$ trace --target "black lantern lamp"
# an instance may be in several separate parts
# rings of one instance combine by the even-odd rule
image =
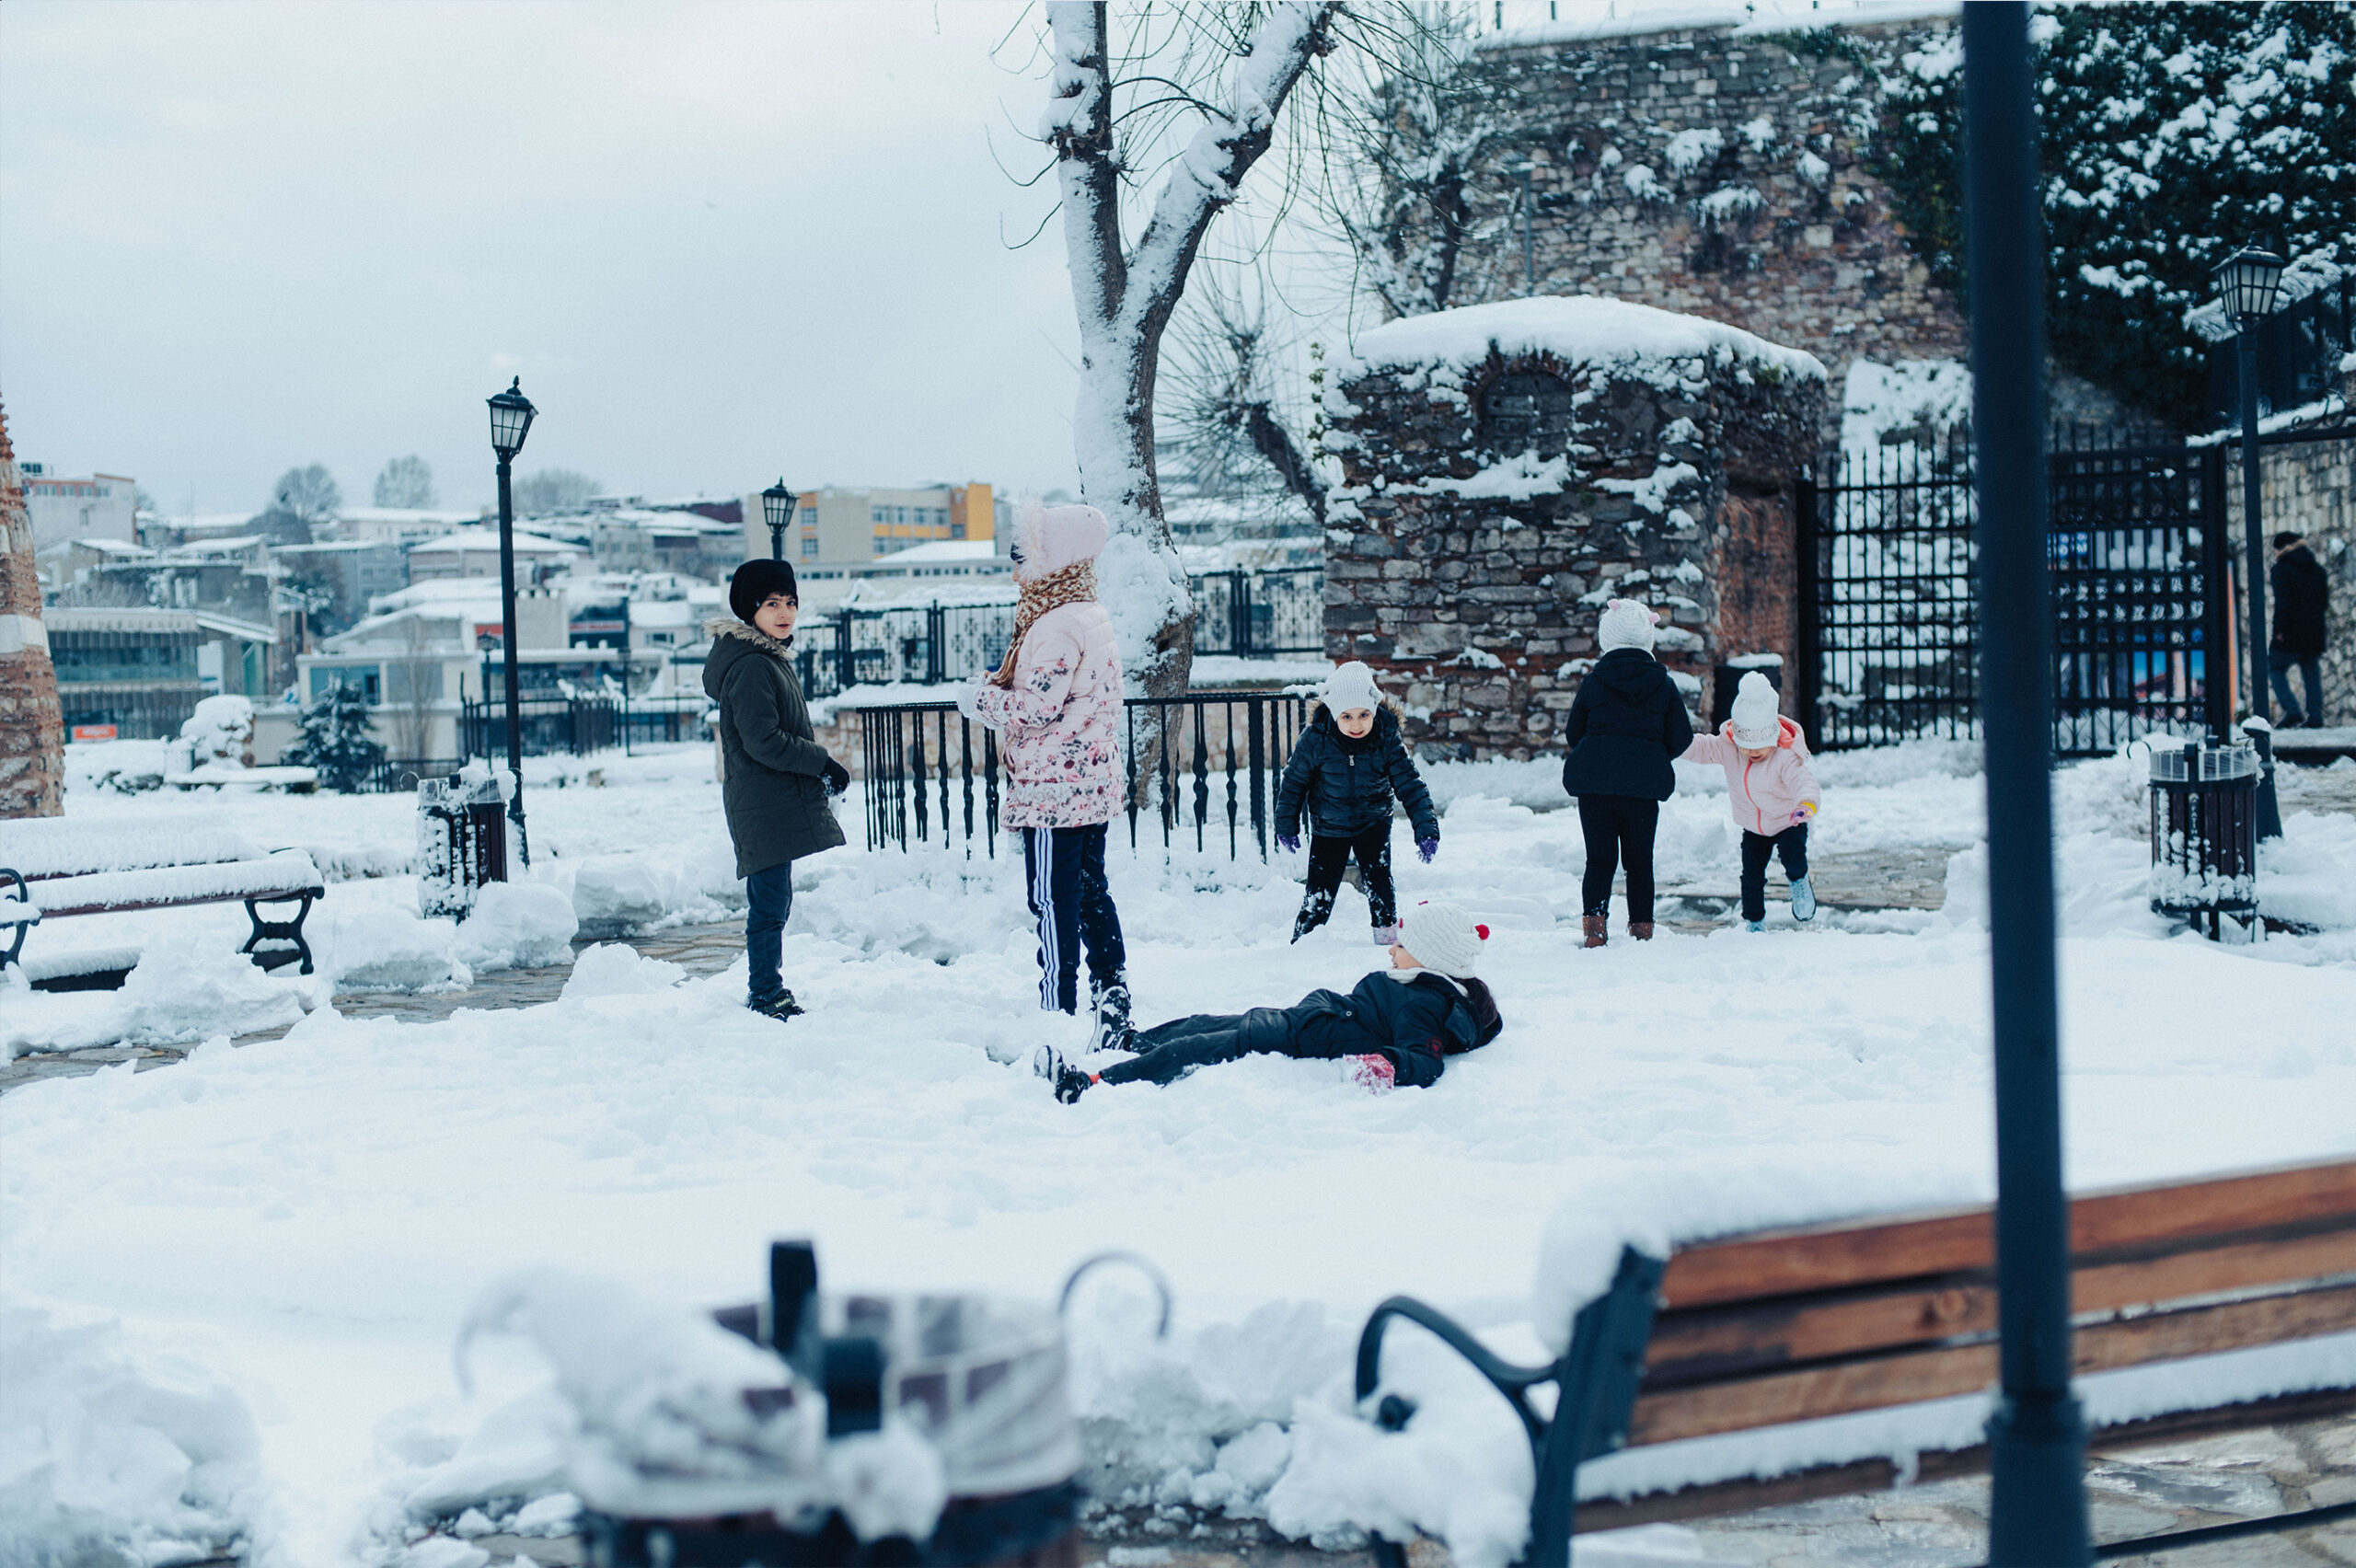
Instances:
[[[785,559],[784,532],[792,516],[798,500],[796,493],[788,488],[780,476],[777,483],[761,492],[764,518],[771,536],[772,559]]]
[[[2214,268],[2223,309],[2236,329],[2246,542],[2243,591],[2246,605],[2246,654],[2250,715],[2255,719],[2268,718],[2268,640],[2267,572],[2261,508],[2258,359],[2258,332],[2275,309],[2286,264],[2283,257],[2246,245]]]
[[[521,794],[521,744],[514,566],[511,463],[524,444],[537,409],[520,391],[520,377],[515,377],[508,390],[488,398],[493,446],[497,460],[502,621],[502,645],[508,767],[514,782],[509,810],[521,863],[530,864]]]
[[[2273,313],[2287,263],[2281,257],[2254,247],[2245,247],[2218,264],[2212,271],[2225,313],[2237,330],[2249,331]]]

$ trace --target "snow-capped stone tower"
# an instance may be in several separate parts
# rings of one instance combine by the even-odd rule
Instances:
[[[41,592],[35,568],[33,536],[21,478],[6,432],[5,411],[0,409],[0,817],[51,816],[62,813],[64,770],[62,718],[53,667],[41,618]]]
[[[1366,334],[1326,398],[1327,445],[1344,469],[1328,506],[1325,628],[1327,655],[1373,663],[1405,698],[1411,738],[1435,755],[1527,757],[1558,748],[1561,721],[1594,655],[1594,618],[1611,596],[1638,598],[1669,614],[1657,653],[1697,700],[1712,666],[1735,654],[1799,655],[1796,486],[1815,457],[1827,375],[1818,359],[1721,324],[1615,300],[1581,296],[1512,301],[1400,319]]]

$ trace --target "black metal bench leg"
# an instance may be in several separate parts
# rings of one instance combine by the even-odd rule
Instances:
[[[253,929],[239,951],[250,955],[257,964],[268,971],[283,966],[288,962],[299,958],[299,973],[307,975],[314,972],[314,959],[302,929],[316,894],[307,893],[275,897],[247,898],[244,902]],[[277,904],[299,901],[299,906],[292,921],[263,920],[257,906],[262,903]],[[287,940],[294,943],[294,954],[281,952],[264,953],[255,951],[263,940]]]
[[[31,907],[29,887],[23,876],[13,869],[0,868],[0,886],[12,880],[15,883],[16,897],[0,901],[0,926],[14,926],[14,936],[5,948],[0,950],[0,971],[12,962],[21,965],[21,951],[29,928],[39,921],[39,913]],[[8,919],[6,913],[14,905],[21,905],[22,919]]]

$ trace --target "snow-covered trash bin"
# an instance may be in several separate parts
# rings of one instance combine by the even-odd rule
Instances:
[[[1062,1322],[1052,1309],[975,1295],[821,1296],[812,1248],[791,1241],[772,1248],[770,1299],[703,1316],[651,1302],[617,1285],[549,1273],[522,1276],[491,1289],[471,1312],[462,1340],[502,1327],[528,1333],[556,1367],[560,1470],[542,1481],[578,1499],[586,1561],[602,1568],[821,1568],[830,1564],[884,1563],[982,1568],[1032,1561],[1074,1541],[1080,1500],[1079,1432],[1069,1405]],[[429,1501],[445,1510],[464,1490],[443,1484]]]
[[[2262,766],[2253,747],[2223,745],[2196,739],[2176,745],[2155,735],[2150,757],[2150,905],[2154,913],[2183,921],[2214,940],[2223,940],[2229,928],[2244,941],[2263,934],[2257,909],[2258,792]]]
[[[479,890],[485,884],[508,881],[504,822],[507,804],[514,793],[514,774],[476,760],[449,778],[421,779],[418,786],[418,895],[421,913],[427,917],[447,917],[463,920],[473,909]]]

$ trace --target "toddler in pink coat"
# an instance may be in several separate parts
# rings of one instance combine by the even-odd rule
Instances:
[[[1117,1037],[1126,1031],[1130,1008],[1122,931],[1104,870],[1107,825],[1126,803],[1119,740],[1124,695],[1112,621],[1097,596],[1094,562],[1108,540],[1108,520],[1092,505],[1044,507],[1031,502],[1021,508],[1009,552],[1021,598],[1012,641],[999,669],[959,700],[964,712],[1000,733],[1009,782],[1004,820],[1022,836],[1029,907],[1037,925],[1043,1010],[1075,1014],[1078,974],[1084,946],[1097,1033]]]
[[[1718,763],[1727,773],[1731,814],[1741,830],[1741,914],[1750,930],[1763,930],[1766,867],[1771,853],[1780,857],[1789,881],[1794,918],[1810,920],[1817,908],[1807,861],[1807,824],[1819,811],[1820,796],[1800,726],[1778,713],[1776,691],[1763,674],[1754,670],[1742,675],[1728,721],[1717,733],[1695,736],[1683,760]]]

